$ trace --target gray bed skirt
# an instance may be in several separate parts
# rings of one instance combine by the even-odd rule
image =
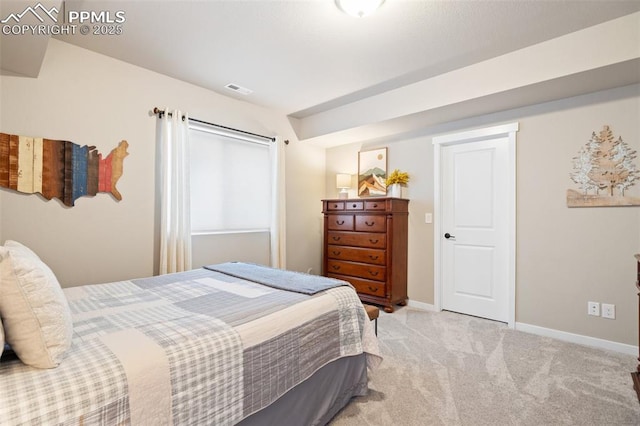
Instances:
[[[275,402],[258,412],[244,419],[239,425],[246,426],[284,425],[295,426],[325,425],[344,407],[348,404],[352,397],[366,395],[368,390],[368,383],[366,363],[366,354],[341,358],[326,365],[314,373],[310,378],[291,389]]]

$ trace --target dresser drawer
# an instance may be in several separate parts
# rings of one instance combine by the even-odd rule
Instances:
[[[374,265],[335,260],[328,260],[327,265],[327,272],[340,274],[364,278],[379,281],[385,281],[386,277],[386,268],[383,266]]]
[[[328,245],[328,258],[342,260],[346,260],[381,265],[385,265],[386,261],[385,250],[380,250],[364,248],[348,247],[337,245]]]
[[[336,274],[330,273],[326,275],[329,277],[338,279],[350,282],[356,290],[357,293],[366,294],[381,297],[385,297],[385,283],[369,280]]]
[[[372,248],[378,248],[382,249],[386,248],[386,234],[367,233],[347,232],[341,232],[329,231],[327,234],[327,240],[325,244],[339,245],[354,246]]]
[[[354,229],[354,215],[328,215],[326,221],[327,219],[327,226],[329,230],[343,230],[350,231]]]
[[[384,211],[386,208],[385,202],[377,201],[365,201],[364,205],[364,209],[368,211]]]
[[[339,211],[344,210],[344,205],[345,203],[341,201],[336,201],[338,202],[327,202],[327,210],[332,211]]]
[[[376,232],[386,232],[386,215],[357,215],[355,222],[355,231]]]
[[[364,202],[346,202],[345,205],[346,210],[363,210],[364,208]]]

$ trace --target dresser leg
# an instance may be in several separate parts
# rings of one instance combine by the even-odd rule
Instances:
[[[394,306],[392,305],[386,305],[388,306],[384,306],[384,308],[383,308],[386,313],[393,313],[394,311]]]
[[[640,372],[632,372],[631,374],[633,381],[634,385],[634,389],[636,392],[638,397],[639,403],[640,401]]]

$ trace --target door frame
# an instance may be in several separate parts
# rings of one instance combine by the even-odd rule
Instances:
[[[506,124],[433,137],[432,142],[434,149],[434,265],[434,306],[436,311],[442,311],[442,303],[441,256],[443,240],[441,236],[442,199],[441,182],[441,147],[474,142],[506,136],[508,145],[508,210],[507,214],[508,220],[508,249],[509,253],[508,264],[508,327],[515,330],[515,302],[516,280],[516,133],[519,129],[519,122]]]

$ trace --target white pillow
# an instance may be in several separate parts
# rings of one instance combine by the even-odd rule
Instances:
[[[40,368],[52,368],[58,366],[71,344],[72,332],[72,322],[70,310],[67,301],[55,276],[51,270],[38,256],[25,246],[15,241],[6,241],[4,247],[0,247],[0,315],[4,324],[5,339],[24,364]]]

